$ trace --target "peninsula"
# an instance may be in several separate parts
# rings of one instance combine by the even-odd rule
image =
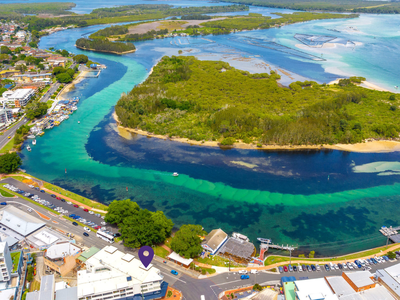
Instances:
[[[115,108],[117,116],[121,125],[143,134],[150,133],[155,136],[186,140],[191,140],[197,143],[212,143],[229,146],[239,142],[260,148],[264,145],[285,146],[322,147],[319,145],[348,144],[360,143],[367,139],[397,139],[400,131],[397,121],[399,117],[399,100],[395,94],[367,89],[359,86],[364,78],[355,77],[340,80],[338,84],[333,85],[321,84],[311,81],[291,83],[288,89],[278,83],[280,76],[274,72],[258,74],[253,74],[233,68],[228,63],[219,61],[200,61],[193,57],[174,57],[163,57],[146,81],[136,87],[128,94],[122,95]]]

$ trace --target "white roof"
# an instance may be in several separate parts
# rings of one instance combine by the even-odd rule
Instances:
[[[384,269],[387,273],[397,281],[400,283],[400,264],[397,264],[390,267]]]
[[[193,261],[193,259],[187,259],[174,252],[173,252],[167,257],[169,258],[183,264],[184,265],[190,265]]]
[[[0,211],[0,224],[4,225],[18,233],[22,235],[22,236],[26,236],[32,233],[45,225],[45,223],[36,218],[29,214],[24,212],[25,211],[20,210],[13,206],[8,205]]]
[[[82,249],[79,247],[71,243],[67,242],[62,242],[51,246],[47,249],[46,256],[51,259],[56,259],[61,258],[72,255],[73,256],[79,253]]]
[[[14,93],[8,97],[15,99],[23,99],[29,95],[33,90],[28,88],[26,89],[18,89],[14,91]]]
[[[34,235],[35,238],[41,241],[46,245],[48,245],[52,244],[58,240],[60,239],[54,235],[46,230],[44,230]]]
[[[353,294],[356,292],[355,291],[345,279],[341,276],[334,276],[330,277],[327,277],[325,278],[328,283],[335,294],[340,295],[348,295]]]
[[[153,282],[157,281],[158,282],[163,280],[159,270],[153,267],[146,270],[141,268],[142,263],[139,259],[133,258],[120,251],[115,247],[111,246],[107,246],[88,259],[86,262],[86,270],[78,271],[77,277],[78,297],[82,297],[86,295],[101,293],[115,290],[126,287],[132,287],[137,290],[137,294],[141,292],[140,285],[143,283]]]
[[[299,300],[321,299],[328,300],[338,300],[338,298],[333,292],[327,283],[324,278],[319,278],[317,279],[300,280],[294,282],[297,288],[296,294]]]
[[[368,271],[358,271],[354,272],[344,272],[348,278],[352,281],[354,285],[359,288],[373,284],[374,284],[373,280],[370,278],[374,276]]]

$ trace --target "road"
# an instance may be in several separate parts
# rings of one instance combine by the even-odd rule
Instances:
[[[15,125],[11,128],[4,132],[4,134],[0,136],[0,149],[1,149],[11,140],[8,138],[10,135],[11,139],[15,134],[16,130],[20,128],[23,124],[24,125],[28,123],[28,120],[25,118],[23,118],[19,123]]]
[[[58,89],[60,85],[61,84],[57,82],[53,84],[46,93],[47,94],[43,95],[40,101],[41,102],[46,103],[57,89]]]
[[[308,272],[288,272],[283,274],[263,271],[257,274],[249,274],[250,279],[242,280],[237,272],[230,272],[218,274],[204,279],[199,279],[188,275],[188,271],[183,271],[182,268],[171,262],[165,264],[159,259],[154,259],[152,263],[156,268],[160,269],[165,281],[171,286],[181,291],[185,300],[200,300],[200,296],[204,295],[207,300],[211,300],[218,299],[218,295],[223,291],[243,287],[251,286],[256,283],[273,285],[278,284],[282,276],[290,276],[310,278],[321,278],[327,276],[341,276],[342,270],[327,271],[321,267],[321,271]],[[74,226],[71,222],[53,214],[43,208],[33,204],[21,198],[6,198],[10,205],[14,205],[22,210],[26,211],[29,206],[52,219],[46,222],[50,227],[74,234],[77,243],[89,247],[94,246],[98,248],[102,248],[110,244],[100,239],[93,233],[89,233],[89,237],[83,237],[84,229],[80,226]],[[72,213],[77,213],[84,218],[99,222],[101,219],[82,210],[55,199],[48,194],[39,192],[31,189],[25,184],[12,178],[8,178],[0,181],[2,183],[10,183],[28,192],[33,192],[39,195],[40,198],[45,199],[60,206],[64,205]],[[371,273],[375,273],[377,269],[381,269],[399,263],[395,260],[371,266]],[[137,250],[126,247],[120,243],[116,243],[112,245],[126,253],[131,253],[137,257]],[[180,275],[176,276],[170,273],[172,269],[178,270]],[[116,233],[116,229],[107,225],[108,229],[113,229]],[[0,195],[1,203],[5,198]]]

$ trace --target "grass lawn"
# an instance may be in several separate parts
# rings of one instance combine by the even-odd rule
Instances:
[[[13,197],[14,195],[4,190],[0,190],[0,194],[4,197]]]
[[[48,108],[52,108],[51,107],[54,102],[53,100],[48,100],[47,103]]]
[[[185,28],[181,26],[189,22],[183,21],[161,21],[160,23],[161,25],[156,28],[160,30],[163,29],[168,29],[168,31],[170,31],[183,29]]]
[[[17,271],[19,261],[21,253],[21,252],[17,251],[19,252],[14,252],[10,253],[13,264],[13,267],[12,271],[13,273]]]
[[[15,137],[11,138],[7,144],[0,150],[0,153],[7,153],[13,149],[14,145],[14,138]]]
[[[102,204],[98,202],[84,197],[64,189],[58,186],[51,184],[33,176],[22,172],[19,174],[23,174],[29,177],[37,179],[42,181],[44,185],[47,189],[52,190],[62,195],[64,195],[83,204],[87,205],[93,208],[102,210],[106,211],[108,210],[108,206],[104,204]],[[14,176],[10,176],[18,181],[22,181],[27,179],[17,174]],[[100,213],[100,214],[105,215],[104,213]]]
[[[343,256],[332,258],[315,258],[311,259],[307,258],[299,258],[295,257],[294,259],[292,256],[292,262],[295,261],[308,261],[311,263],[310,264],[318,262],[330,262],[348,260],[354,260],[358,258],[364,257],[371,256],[378,254],[382,251],[386,250],[386,246],[381,246],[383,247],[380,247],[364,251]],[[265,267],[266,266],[277,263],[284,262],[289,262],[290,258],[289,257],[279,256],[268,256],[264,263]],[[392,251],[399,251],[400,247],[400,246],[394,250]]]
[[[219,256],[215,255],[214,256],[210,256],[205,258],[196,258],[195,260],[201,263],[207,264],[215,266],[223,267],[227,267],[230,265],[228,264],[229,260]],[[233,267],[238,267],[243,266],[232,261],[231,260],[230,266]]]
[[[35,280],[31,283],[29,291],[31,292],[40,290],[40,282]]]
[[[165,258],[169,255],[169,252],[165,249],[160,246],[156,246],[153,248],[155,255],[156,255],[160,257]]]

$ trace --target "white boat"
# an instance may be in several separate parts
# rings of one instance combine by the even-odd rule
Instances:
[[[35,135],[28,135],[27,138],[32,139],[36,138],[35,137]]]
[[[27,147],[28,152],[29,151],[31,151],[31,149],[29,145]]]
[[[78,121],[78,124],[80,124],[80,121]]]
[[[36,141],[35,138],[32,142],[33,145],[36,145]]]
[[[179,176],[180,175],[176,172],[174,172],[173,175],[175,177]]]

